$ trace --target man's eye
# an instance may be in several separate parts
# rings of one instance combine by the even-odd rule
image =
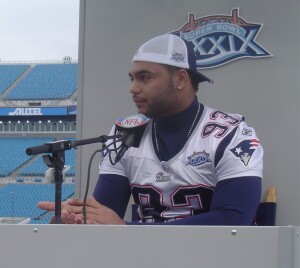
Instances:
[[[149,75],[143,75],[142,77],[141,75],[141,80],[145,81],[150,79],[152,77]]]

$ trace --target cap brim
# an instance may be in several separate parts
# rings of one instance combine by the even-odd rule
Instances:
[[[191,70],[189,70],[195,77],[198,81],[199,83],[201,82],[205,82],[214,83],[214,81],[209,78],[201,73],[197,71],[198,72]]]

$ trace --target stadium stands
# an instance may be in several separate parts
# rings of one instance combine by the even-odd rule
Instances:
[[[0,213],[1,217],[27,217],[32,219],[32,223],[45,223],[49,221],[49,217],[45,211],[41,210],[37,207],[37,203],[44,200],[55,201],[55,188],[54,184],[8,184],[0,188]],[[62,200],[65,200],[69,198],[74,195],[74,184],[62,184]]]
[[[42,200],[55,200],[55,186],[46,175],[53,175],[43,161],[42,154],[29,157],[26,153],[27,148],[58,140],[74,140],[76,132],[76,109],[77,99],[76,95],[77,85],[77,63],[52,63],[6,64],[1,61],[0,66],[0,156],[0,217],[5,222],[5,218],[27,218],[31,218],[30,224],[47,224],[54,213],[42,211],[37,208],[37,203]],[[62,187],[62,201],[74,195],[75,159],[76,150],[65,150],[65,164],[67,168],[64,173],[64,181]],[[25,112],[33,109],[40,113]],[[20,110],[24,112],[15,112]]]
[[[0,138],[0,149],[1,153],[0,158],[0,177],[10,176],[11,174],[31,159],[26,153],[26,148],[40,144],[41,144],[55,140],[52,138],[35,138],[37,139],[31,138]]]
[[[45,174],[45,172],[48,168],[43,161],[43,160],[42,156],[37,156],[36,159],[35,159],[30,163],[26,167],[22,168],[18,174],[18,176],[44,176]]]
[[[21,80],[19,84],[8,93],[4,99],[7,100],[57,100],[66,99],[72,95],[76,91],[77,87],[77,64],[40,64],[34,66],[32,70]]]
[[[25,70],[30,66],[28,65],[0,65],[0,78],[1,76],[0,83],[0,95],[20,77],[23,72],[24,74]]]

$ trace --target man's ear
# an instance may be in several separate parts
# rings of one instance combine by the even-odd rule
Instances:
[[[186,85],[189,78],[189,76],[187,70],[183,69],[180,69],[176,71],[175,77],[176,81],[175,80],[176,84],[174,84],[178,87],[184,88]]]

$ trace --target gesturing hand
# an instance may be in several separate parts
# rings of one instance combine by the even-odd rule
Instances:
[[[86,206],[86,224],[102,224],[121,225],[125,225],[125,221],[124,221],[112,210],[96,201],[92,196],[87,199]],[[83,200],[79,199],[70,199],[62,203],[61,208],[62,206],[61,214],[62,222],[68,224],[80,224],[84,223],[83,218]],[[38,207],[44,210],[55,211],[55,202],[39,202]],[[54,222],[52,217],[50,223]]]

